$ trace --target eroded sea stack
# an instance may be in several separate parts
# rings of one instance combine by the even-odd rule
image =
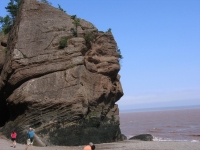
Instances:
[[[0,66],[1,75],[0,76],[0,122],[2,133],[9,137],[12,130],[18,131],[18,142],[23,144],[26,140],[26,132],[29,126],[35,128],[37,137],[46,145],[80,145],[87,144],[91,141],[95,143],[109,142],[122,140],[123,137],[119,127],[119,111],[118,107],[115,103],[123,96],[123,92],[118,73],[120,69],[119,60],[119,55],[116,51],[117,45],[112,34],[108,32],[103,33],[98,31],[93,24],[82,19],[78,20],[75,16],[71,16],[47,4],[39,2],[35,0],[25,0],[22,4],[14,25],[11,31],[7,43],[6,54],[4,57],[5,50],[0,50],[1,59]],[[64,46],[60,47],[62,41],[66,42]]]

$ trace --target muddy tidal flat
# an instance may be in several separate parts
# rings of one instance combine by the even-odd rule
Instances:
[[[167,142],[149,141],[145,141],[129,140],[125,140],[125,141],[109,143],[98,144],[94,144],[96,145],[96,150],[179,150],[200,150],[200,142]],[[24,150],[26,145],[24,144],[17,144],[16,148],[13,148],[12,146],[12,142],[8,139],[3,136],[0,136],[0,149],[3,150],[13,150],[11,149],[20,150]],[[58,146],[42,147],[38,147],[34,146],[33,149],[34,150],[83,150],[84,146],[85,145],[81,146]]]

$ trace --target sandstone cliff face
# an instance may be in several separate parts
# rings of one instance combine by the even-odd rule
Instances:
[[[24,143],[26,139],[26,132],[29,126],[35,128],[38,137],[45,145],[77,145],[86,144],[91,141],[95,143],[109,142],[122,140],[122,137],[119,126],[119,110],[115,102],[119,100],[123,94],[122,88],[120,82],[120,77],[118,74],[120,67],[116,50],[116,43],[111,33],[101,33],[90,23],[84,20],[80,19],[80,24],[77,28],[77,38],[74,34],[76,28],[73,23],[74,19],[70,16],[63,12],[46,4],[38,2],[34,0],[25,0],[22,5],[18,16],[14,26],[9,35],[6,58],[1,72],[0,81],[0,86],[1,118],[0,125],[3,126],[2,132],[8,136],[12,130],[18,131],[18,142]],[[63,38],[67,39],[67,46],[63,49],[59,49],[59,41]]]
[[[2,71],[5,60],[7,48],[6,49],[7,45],[7,36],[6,36],[2,34],[0,34],[0,74],[1,72]],[[5,117],[8,113],[8,111],[6,107],[6,102],[4,98],[3,100],[3,92],[4,91],[0,90],[0,119],[1,117],[0,121],[1,119],[0,124],[0,126],[2,126],[6,120],[6,117]],[[0,80],[0,81],[1,82],[3,81]],[[2,84],[4,83],[0,83],[1,84]],[[1,78],[1,75],[0,77]]]
[[[7,36],[2,34],[0,34],[0,74],[3,67],[5,60],[6,53],[7,49],[6,46],[7,48]]]

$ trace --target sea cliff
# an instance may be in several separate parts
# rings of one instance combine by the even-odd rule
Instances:
[[[99,32],[97,28],[91,23],[75,16],[71,16],[62,11],[47,4],[39,2],[35,0],[24,0],[22,3],[16,19],[5,46],[1,44],[0,81],[0,124],[4,135],[9,136],[11,131],[14,130],[18,133],[18,142],[23,144],[26,139],[26,132],[29,126],[34,128],[39,139],[46,145],[84,145],[91,141],[95,143],[101,143],[119,141],[124,139],[119,127],[119,109],[116,103],[123,95],[123,90],[120,81],[120,76],[118,73],[120,69],[119,58],[120,57],[116,50],[117,44],[111,32]]]

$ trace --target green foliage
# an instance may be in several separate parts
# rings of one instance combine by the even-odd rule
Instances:
[[[66,11],[62,8],[61,7],[58,3],[58,9],[66,13]]]
[[[94,38],[91,34],[86,34],[85,36],[85,40],[88,42],[92,41]]]
[[[70,29],[73,34],[73,36],[75,36],[76,38],[77,34],[74,28],[72,28]]]
[[[76,27],[76,29],[79,25],[80,27],[80,19],[79,18],[75,18],[73,22],[72,22]]]
[[[0,28],[1,32],[3,32],[4,34],[8,34],[12,27],[13,23],[12,17],[11,19],[10,16],[7,15],[6,17],[0,17],[1,30]]]
[[[5,46],[4,50],[5,54],[7,52],[7,48]]]
[[[60,39],[59,43],[59,47],[57,48],[61,49],[65,49],[63,48],[67,47],[67,39],[68,38],[64,37]]]
[[[73,68],[77,66],[77,64],[73,64],[69,66],[68,69]]]
[[[4,17],[0,17],[0,22],[1,26],[0,28],[1,32],[5,33],[3,34],[8,34],[12,27],[13,23],[14,22],[18,12],[20,6],[22,2],[22,0],[10,0],[10,2],[9,2],[7,7],[4,8],[8,11],[6,12],[9,12],[9,15],[7,15]]]
[[[6,12],[9,12],[11,17],[13,20],[13,22],[16,17],[19,9],[19,7],[22,2],[22,0],[10,0],[10,2],[9,2],[7,7],[4,8],[8,11]]]
[[[111,28],[109,28],[106,32],[112,33],[111,32]]]
[[[117,50],[119,60],[123,59],[123,56],[121,55],[121,51],[117,45],[116,52]]]
[[[72,19],[74,20],[76,17],[76,15],[72,15],[71,18]]]
[[[41,0],[39,1],[47,4],[50,5],[52,4],[47,0]]]
[[[75,21],[71,22],[75,25],[76,30],[75,33],[75,37],[77,37],[77,29],[79,25],[80,27],[80,19],[78,18],[76,18],[76,15],[74,19],[73,20]]]
[[[23,56],[24,58],[28,58],[27,57],[24,53]]]
[[[88,112],[88,116],[89,118],[98,117],[99,113],[100,112],[92,111],[89,113]]]
[[[90,34],[86,34],[85,37],[87,47],[90,48],[91,47],[91,43],[90,43],[94,38],[95,37]]]

